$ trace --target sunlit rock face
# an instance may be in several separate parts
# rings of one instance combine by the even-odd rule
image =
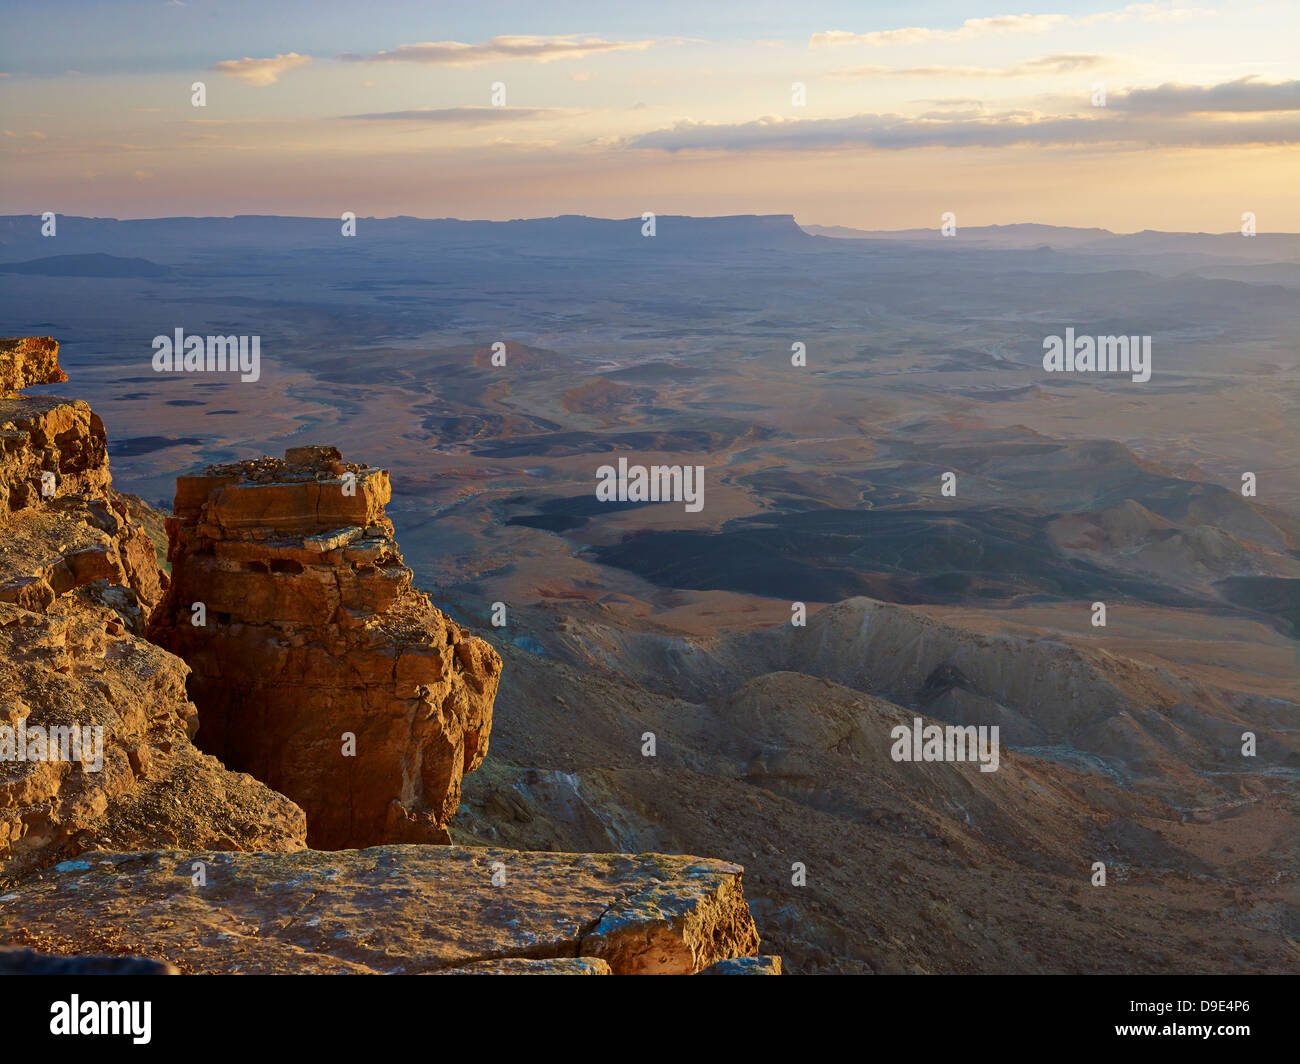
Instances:
[[[167,522],[173,583],[150,624],[149,637],[183,658],[193,671],[189,690],[201,712],[201,748],[288,795],[307,811],[309,843],[315,848],[332,849],[396,842],[450,842],[447,826],[459,803],[462,776],[478,767],[485,755],[502,661],[489,645],[461,628],[413,587],[383,508],[392,496],[387,472],[345,462],[333,447],[292,448],[283,460],[267,458],[221,466],[178,480],[174,516]]]
[[[169,846],[283,852],[305,847],[305,817],[295,804],[245,774],[232,772],[191,744],[198,712],[186,693],[186,663],[142,638],[147,613],[162,596],[166,581],[144,522],[155,518],[140,501],[112,489],[104,425],[84,401],[17,395],[17,389],[67,380],[58,363],[58,343],[47,338],[0,339],[0,879],[6,881],[95,849]]]

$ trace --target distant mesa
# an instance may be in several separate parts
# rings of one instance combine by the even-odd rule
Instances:
[[[527,249],[566,247],[579,257],[632,249],[660,254],[687,247],[694,254],[714,247],[779,249],[810,244],[810,237],[797,225],[793,215],[745,215],[702,217],[656,214],[656,236],[643,238],[641,217],[614,219],[575,215],[495,221],[446,218],[357,218],[357,224],[368,236],[391,242],[417,242],[426,247],[496,246],[514,253]],[[339,218],[311,218],[268,215],[244,215],[235,217],[123,219],[59,217],[59,239],[81,248],[130,246],[145,248],[199,242],[212,249],[263,245],[272,239],[281,250],[320,247],[338,242]],[[0,246],[40,248],[40,217],[0,215]],[[128,276],[114,265],[103,273],[80,273],[96,267],[92,260],[61,276]],[[35,263],[77,259],[113,261],[114,255],[78,254],[31,260]],[[140,259],[116,261],[141,263],[143,268],[168,273],[168,268]],[[48,267],[30,271],[49,274]],[[154,276],[148,272],[129,276]],[[32,263],[13,263],[25,268]]]
[[[158,277],[170,274],[172,269],[143,258],[126,258],[103,253],[61,255],[10,263],[0,263],[0,273],[73,277],[134,278]]]

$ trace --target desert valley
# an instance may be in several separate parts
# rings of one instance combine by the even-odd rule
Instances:
[[[0,654],[9,718],[61,713],[42,662],[67,654],[54,681],[97,690],[116,782],[71,790],[73,777],[5,766],[3,938],[48,953],[129,952],[193,971],[453,970],[478,963],[699,971],[718,962],[798,973],[1285,972],[1300,962],[1297,846],[1300,481],[1295,475],[1300,237],[1110,232],[1037,226],[884,233],[800,226],[790,216],[662,217],[648,239],[640,222],[570,216],[511,222],[359,218],[352,238],[332,218],[60,219],[56,255],[34,216],[0,218],[1,332],[56,340],[60,373],[17,355],[0,409],[1,471],[10,499],[0,563]],[[893,729],[915,723],[999,730],[999,766],[891,757]],[[1045,337],[1147,337],[1151,374],[1047,372]],[[258,374],[154,367],[154,337],[259,337]],[[700,500],[602,495],[600,469],[678,468]],[[427,865],[484,886],[481,912],[410,900]],[[165,914],[198,859],[224,887],[184,889],[188,942]],[[56,919],[68,888],[95,912],[80,930]],[[382,896],[398,918],[368,939],[367,904]],[[357,733],[360,757],[339,761],[339,733]],[[54,498],[41,496],[42,470],[58,474]],[[150,664],[99,676],[116,658]],[[516,887],[493,892],[494,863]]]

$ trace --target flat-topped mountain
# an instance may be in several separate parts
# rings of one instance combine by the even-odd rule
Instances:
[[[660,253],[676,250],[708,251],[711,247],[789,247],[806,245],[810,239],[790,215],[745,215],[708,217],[656,214],[654,236],[643,236],[643,218],[608,219],[577,215],[501,221],[480,220],[358,217],[355,221],[359,237],[399,243],[414,242],[427,247],[478,245],[544,250],[565,247],[575,254],[633,250]],[[156,257],[159,247],[197,245],[212,249],[272,243],[278,251],[334,245],[341,237],[341,218],[315,218],[266,215],[245,215],[226,218],[159,218],[122,220],[63,216],[58,217],[58,245],[60,252],[75,251],[61,267],[70,270],[78,259],[88,269],[95,253],[121,256],[129,250]],[[16,259],[22,252],[48,252],[50,242],[41,235],[42,219],[38,216],[0,215],[0,262]],[[24,261],[22,271],[35,272],[39,267]],[[134,276],[145,276],[136,265]]]

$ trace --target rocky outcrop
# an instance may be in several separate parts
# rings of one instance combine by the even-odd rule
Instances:
[[[103,425],[84,403],[56,397],[0,397],[0,879],[11,879],[52,862],[103,846],[154,849],[162,845],[281,851],[304,847],[305,824],[301,809],[250,777],[230,772],[191,745],[198,713],[184,691],[187,671],[183,661],[140,638],[148,609],[161,598],[164,581],[149,536],[130,513],[130,501],[112,490]],[[65,380],[57,365],[57,344],[48,340],[0,340],[0,388]]]
[[[614,974],[608,963],[601,958],[577,957],[559,957],[543,959],[508,958],[470,963],[460,967],[436,970],[425,974],[438,975],[607,975]]]
[[[248,772],[297,801],[307,813],[309,843],[326,850],[393,842],[450,842],[447,825],[459,802],[462,775],[476,769],[485,755],[502,661],[488,644],[466,632],[413,587],[383,509],[391,494],[387,472],[345,462],[333,447],[290,449],[283,461],[269,458],[220,466],[179,479],[173,517],[168,522],[173,583],[150,623],[149,638],[182,657],[193,670],[189,689],[201,714],[200,745],[228,765]]]
[[[696,974],[725,960],[756,955],[759,940],[743,895],[740,867],[726,862],[665,855],[559,854],[444,846],[405,845],[330,852],[309,851],[288,855],[176,852],[138,854],[100,853],[60,865],[3,897],[0,920],[23,929],[24,943],[51,953],[99,951],[107,941],[117,950],[172,962],[188,973],[607,974]],[[75,898],[76,924],[67,919],[68,898]],[[766,961],[743,969],[754,973],[772,968]]]
[[[23,389],[32,386],[65,382],[69,379],[58,363],[58,342],[49,337],[23,337],[19,338],[0,338],[0,397],[12,396]]]
[[[689,857],[562,854],[449,846],[387,845],[365,850],[305,850],[306,835],[320,848],[380,840],[446,843],[463,776],[485,757],[501,660],[486,643],[467,634],[413,587],[384,511],[390,490],[385,472],[345,463],[334,449],[308,448],[179,480],[175,515],[165,523],[173,582],[157,566],[158,514],[111,487],[104,425],[83,402],[9,395],[18,387],[63,380],[53,340],[0,341],[0,819],[0,946],[0,973],[321,972],[451,974],[693,974],[758,952],[738,865]],[[197,732],[228,761],[259,776],[231,770],[191,741]],[[771,969],[758,957],[738,971]],[[304,810],[267,783],[301,797]]]
[[[147,612],[161,599],[165,577],[159,572],[154,548],[143,528],[130,518],[128,500],[112,491],[104,424],[85,402],[50,396],[35,397],[15,395],[18,388],[67,380],[57,361],[58,343],[48,338],[0,339],[0,522],[5,532],[0,547],[0,600],[40,612],[72,588],[99,581],[133,590]]]
[[[304,847],[305,821],[302,810],[251,777],[227,771],[216,759],[202,753],[189,741],[198,717],[185,692],[186,667],[178,658],[128,633],[118,613],[94,599],[115,589],[84,589],[60,598],[42,614],[0,602],[0,878],[13,877],[38,866],[95,848],[156,848],[161,845],[280,851]],[[69,731],[79,729],[77,748]]]
[[[161,597],[166,576],[158,569],[155,549],[144,529],[132,521],[125,500],[107,488],[100,497],[80,495],[42,499],[38,496],[2,522],[4,537],[0,550],[0,602],[8,602],[35,612],[44,612],[61,595],[85,585],[112,586],[130,593],[117,595],[117,605],[127,626],[141,636],[148,611]]]

